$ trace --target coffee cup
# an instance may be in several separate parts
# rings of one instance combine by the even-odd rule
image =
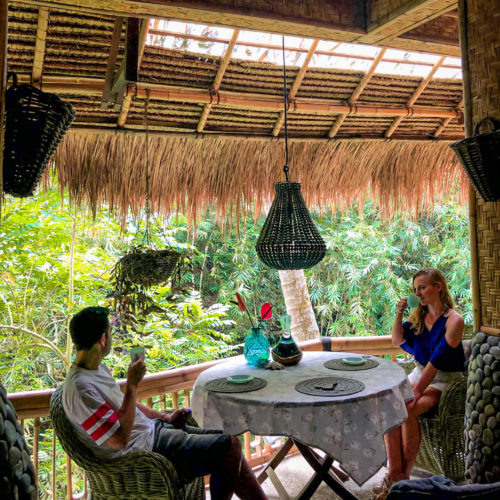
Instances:
[[[413,294],[410,294],[407,298],[407,303],[410,308],[416,308],[420,303],[420,298],[417,296]]]
[[[134,361],[134,357],[137,355],[140,358],[144,359],[145,355],[145,348],[140,346],[131,347],[129,352],[131,361]]]

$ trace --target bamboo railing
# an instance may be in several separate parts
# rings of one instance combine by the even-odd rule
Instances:
[[[44,466],[44,474],[49,474],[50,478],[44,478],[45,490],[41,492],[41,498],[46,499],[61,500],[65,498],[69,500],[87,499],[87,492],[83,471],[75,471],[75,466],[57,444],[57,438],[52,429],[49,413],[49,402],[54,389],[14,393],[8,395],[15,409],[29,445],[33,449],[32,458],[38,483],[40,486],[40,460],[51,460],[51,467]],[[139,386],[139,399],[149,406],[159,409],[190,407],[191,390],[199,374],[203,371],[227,360],[223,359],[191,366],[146,375]],[[327,350],[376,355],[389,355],[394,362],[397,354],[405,354],[400,348],[392,345],[390,336],[331,338],[331,345],[325,348],[320,338],[300,343],[302,350],[307,351]],[[255,436],[247,431],[243,436],[243,449],[246,457],[252,467],[257,467],[269,461],[282,444],[281,438],[274,442],[269,442],[260,436]],[[66,462],[65,487],[58,490],[57,466],[62,460]],[[75,474],[83,475],[84,490],[75,493],[73,484]],[[119,384],[124,387],[126,381],[120,379]],[[49,439],[41,441],[41,434]]]

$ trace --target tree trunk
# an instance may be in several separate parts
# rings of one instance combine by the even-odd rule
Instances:
[[[303,270],[289,270],[287,271],[279,271],[280,279],[286,307],[288,313],[292,318],[291,332],[296,342],[319,338],[319,331],[309,295],[308,289]]]

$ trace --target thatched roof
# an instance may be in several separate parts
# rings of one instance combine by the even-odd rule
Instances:
[[[283,144],[278,138],[283,136],[282,69],[277,65],[231,58],[231,52],[216,57],[140,43],[138,84],[115,85],[124,57],[126,41],[125,23],[110,14],[75,12],[68,2],[40,2],[29,0],[9,3],[8,70],[17,72],[21,80],[41,82],[43,90],[57,93],[75,107],[77,118],[56,155],[60,186],[68,187],[73,198],[97,204],[107,201],[122,212],[142,206],[145,192],[145,143],[144,128],[145,98],[149,94],[148,115],[152,200],[158,209],[169,211],[180,205],[193,217],[208,204],[217,201],[222,214],[228,208],[238,209],[242,201],[257,200],[258,208],[268,201],[275,181],[282,180]],[[448,143],[463,137],[461,80],[434,77],[439,68],[455,64],[444,57],[429,66],[429,77],[383,75],[374,71],[385,55],[381,51],[367,71],[309,67],[307,62],[286,68],[290,95],[288,131],[291,139],[291,178],[301,181],[308,201],[319,205],[346,204],[363,198],[368,190],[382,201],[385,212],[401,207],[414,210],[431,206],[433,197],[444,195],[458,184],[460,193],[465,193],[467,182]],[[364,35],[355,26],[338,33],[341,40],[370,41],[395,47],[444,48],[447,55],[456,55],[457,21],[452,2],[441,0],[431,13],[416,8],[407,15],[429,16],[429,21],[402,32],[392,21]],[[162,34],[155,23],[143,23],[139,39],[150,42]],[[319,50],[315,41],[306,56],[310,60]],[[225,45],[235,46],[237,33]],[[390,38],[389,29],[401,35]],[[355,18],[355,9],[347,12]]]

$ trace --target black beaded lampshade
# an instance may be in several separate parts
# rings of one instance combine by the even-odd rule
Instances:
[[[275,184],[276,195],[263,228],[259,236],[256,247],[259,258],[270,267],[279,270],[296,270],[312,267],[322,260],[326,253],[326,246],[313,222],[301,193],[300,182],[280,182]]]

